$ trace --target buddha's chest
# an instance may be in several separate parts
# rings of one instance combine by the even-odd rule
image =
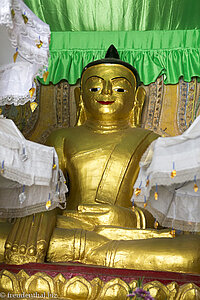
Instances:
[[[70,140],[66,138],[65,145],[65,156],[67,163],[67,170],[69,178],[70,190],[70,198],[75,199],[80,203],[94,203],[94,201],[106,203],[115,203],[115,201],[121,192],[123,193],[123,198],[130,198],[132,191],[134,174],[136,170],[134,162],[132,163],[135,142],[125,135],[121,136],[111,135],[113,136],[98,136],[88,137],[80,136],[79,140],[75,139]]]
[[[106,167],[107,162],[109,161],[110,157],[117,145],[119,145],[121,141],[120,137],[109,138],[97,137],[89,138],[85,137],[84,139],[80,137],[79,140],[72,140],[70,141],[66,140],[65,145],[65,156],[67,163],[67,170],[70,176],[73,177],[75,176],[77,181],[87,182],[87,184],[91,184],[95,181],[96,186],[102,175],[103,171]],[[122,150],[121,156],[123,156],[123,152]],[[119,162],[120,165],[120,159]]]
[[[150,140],[148,138],[149,132],[145,130],[132,129],[124,131],[120,133],[104,135],[102,134],[91,134],[87,131],[78,128],[74,130],[70,130],[69,134],[65,135],[64,148],[64,154],[68,176],[69,191],[68,198],[68,208],[73,209],[81,204],[102,203],[116,204],[127,207],[130,206],[130,199],[133,192],[133,185],[137,177],[139,169],[139,163],[141,156],[144,152],[149,144]]]

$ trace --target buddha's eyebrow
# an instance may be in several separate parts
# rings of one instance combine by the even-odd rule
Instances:
[[[91,76],[87,78],[86,82],[91,78],[96,78],[104,80],[102,77],[98,76]]]
[[[114,77],[116,78],[112,78],[111,80],[120,79],[124,79],[130,83],[131,84],[129,80],[127,78],[123,77]]]

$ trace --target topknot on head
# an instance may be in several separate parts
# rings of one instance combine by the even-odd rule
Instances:
[[[112,44],[108,49],[107,51],[104,59],[97,60],[89,63],[89,64],[85,66],[82,72],[81,76],[82,78],[83,73],[89,68],[96,65],[103,64],[116,64],[124,66],[130,70],[133,74],[135,76],[136,82],[136,87],[137,87],[141,84],[139,75],[136,69],[130,64],[121,60],[118,52],[114,45]]]

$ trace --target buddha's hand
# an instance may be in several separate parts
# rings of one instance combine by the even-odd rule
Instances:
[[[48,248],[49,242],[51,235],[56,223],[56,209],[48,212],[40,213],[17,219],[12,228],[5,245],[5,262],[9,264],[22,264],[32,262],[43,262]]]

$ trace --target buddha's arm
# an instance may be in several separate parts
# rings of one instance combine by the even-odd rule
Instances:
[[[51,236],[56,223],[57,209],[36,214],[21,218],[17,218],[10,232],[5,245],[5,262],[12,264],[19,264],[31,262],[43,262],[45,258]],[[64,157],[62,154],[62,137],[55,132],[50,137],[46,143],[50,146],[54,146],[58,154],[59,159],[60,163],[60,167],[64,172]]]
[[[57,153],[59,161],[59,167],[63,172],[64,175],[66,171],[66,159],[64,153],[64,145],[65,141],[63,128],[62,130],[57,130],[52,133],[48,138],[46,142],[46,145],[49,146],[54,147]]]

